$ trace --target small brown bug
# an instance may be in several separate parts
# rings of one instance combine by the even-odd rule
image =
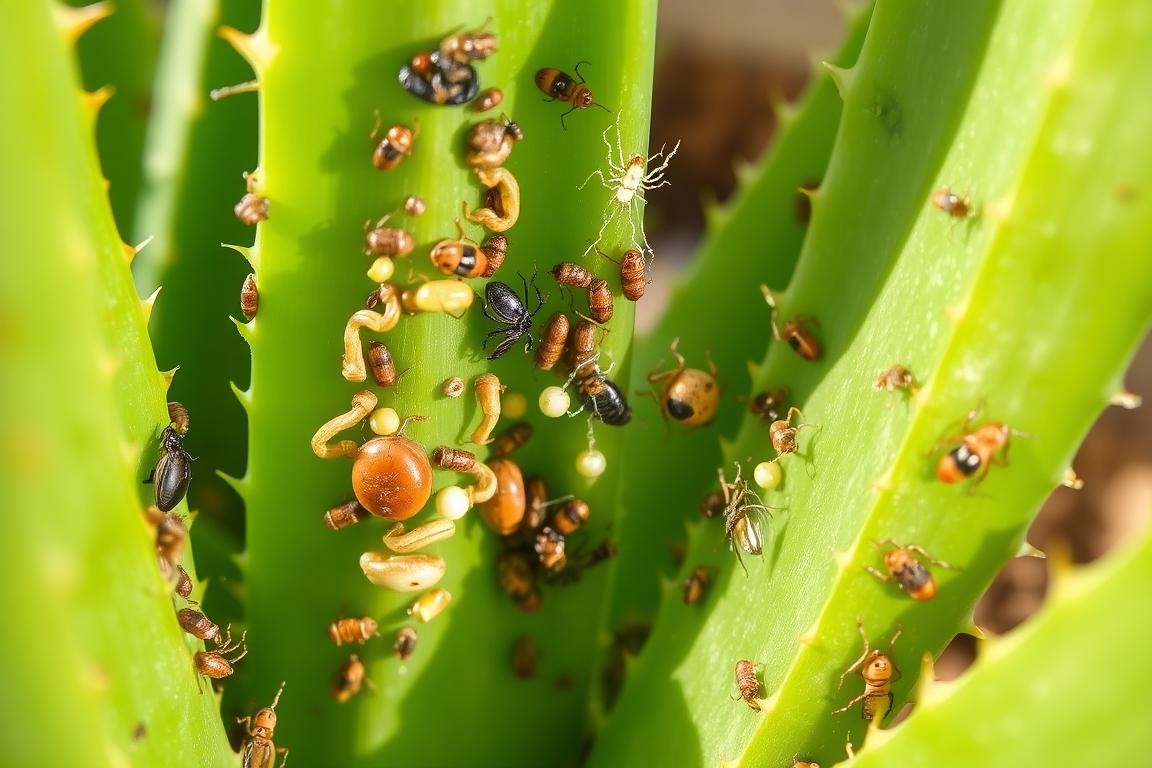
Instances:
[[[503,232],[513,227],[518,219],[520,207],[520,190],[517,180],[509,171],[502,167],[476,169],[476,176],[486,188],[486,206],[470,212],[466,200],[462,206],[466,218],[494,232]]]
[[[566,537],[577,530],[586,522],[590,515],[590,507],[586,502],[580,499],[571,499],[561,505],[553,517],[552,526]]]
[[[720,388],[715,376],[716,370],[709,354],[708,359],[710,372],[686,367],[685,359],[677,350],[679,338],[672,341],[671,351],[677,362],[677,367],[673,370],[649,373],[648,382],[653,383],[665,380],[661,390],[657,396],[665,418],[670,417],[685,425],[707,425],[714,417],[719,404]]]
[[[541,603],[541,595],[536,585],[537,579],[535,565],[526,553],[518,549],[511,549],[503,552],[498,561],[498,574],[501,587],[505,593],[509,595],[523,612],[532,612],[538,609]]]
[[[238,647],[233,645],[229,628],[222,634],[218,625],[196,608],[186,607],[177,612],[178,623],[185,632],[203,640],[212,642],[216,645],[219,652],[226,653]]]
[[[870,566],[865,566],[865,570],[885,582],[895,579],[902,590],[915,600],[924,601],[932,599],[938,591],[935,578],[923,563],[913,555],[919,555],[935,566],[947,569],[957,570],[955,566],[932,558],[923,548],[915,545],[902,546],[890,539],[872,542],[878,547],[885,546],[893,547],[882,556],[888,573],[883,573]]]
[[[390,170],[395,168],[406,155],[410,155],[416,136],[414,130],[402,125],[394,125],[387,130],[384,136],[375,149],[372,157],[373,165],[380,170]],[[379,112],[376,116],[376,123],[370,136],[371,140],[375,142],[381,125]]]
[[[249,322],[256,316],[259,304],[259,294],[256,283],[254,273],[249,273],[244,279],[240,295],[240,305],[242,313]]]
[[[394,361],[386,345],[380,342],[373,341],[368,343],[366,353],[369,370],[377,384],[382,387],[389,387],[394,385],[399,378]]]
[[[536,676],[537,666],[537,653],[535,644],[531,637],[522,635],[515,640],[512,653],[512,669],[515,676],[520,679],[530,679]]]
[[[790,392],[788,388],[782,387],[763,391],[753,395],[749,402],[749,411],[764,420],[774,422],[780,419],[782,415],[786,413]]]
[[[444,382],[443,387],[443,392],[447,397],[456,398],[463,394],[465,387],[464,381],[459,377],[451,377]]]
[[[270,204],[268,198],[249,192],[245,194],[234,207],[234,214],[240,222],[247,226],[253,226],[268,219]]]
[[[579,67],[590,62],[584,61],[579,61],[574,68],[579,83],[571,76],[557,68],[543,68],[537,71],[535,78],[536,85],[545,95],[551,97],[548,101],[558,100],[571,103],[572,107],[560,116],[562,128],[566,129],[564,118],[574,110],[596,106],[610,113],[608,108],[594,101],[594,96],[586,84],[584,77],[580,74]]]
[[[595,379],[599,382],[602,378],[598,368],[594,363],[596,356],[596,325],[589,321],[582,321],[576,325],[571,334],[569,342],[569,366],[573,372],[573,377],[582,385],[585,379]]]
[[[372,617],[363,617],[359,618],[342,618],[330,624],[328,628],[328,636],[335,645],[339,646],[345,643],[357,642],[363,644],[372,637],[379,635],[377,622]]]
[[[233,646],[220,648],[213,651],[197,651],[193,657],[194,670],[198,673],[197,678],[198,688],[203,692],[200,682],[200,675],[214,679],[219,679],[229,676],[233,673],[233,665],[247,655],[246,632],[239,642]],[[227,655],[237,650],[242,651],[237,655],[228,659]]]
[[[552,268],[551,273],[560,284],[578,288],[588,288],[596,277],[584,267],[575,263],[563,262],[557,264]]]
[[[430,622],[446,609],[453,597],[446,589],[436,588],[420,596],[408,610],[408,614],[425,623]]]
[[[503,90],[494,87],[482,90],[478,97],[474,107],[477,112],[484,112],[493,109],[501,103],[503,99]]]
[[[856,704],[863,701],[862,712],[863,719],[878,723],[882,721],[892,707],[893,699],[890,685],[901,677],[900,673],[890,658],[891,650],[901,633],[899,627],[890,641],[888,654],[869,648],[869,643],[863,627],[862,620],[858,619],[858,629],[864,644],[864,653],[839,678],[838,688],[841,688],[846,677],[853,672],[859,671],[864,680],[865,686],[864,692],[850,701],[844,706],[833,710],[834,714],[846,711]]]
[[[779,454],[768,463],[778,462],[783,455],[796,452],[798,447],[797,434],[800,429],[808,427],[817,427],[817,425],[805,423],[798,424],[793,427],[791,423],[794,416],[803,416],[798,407],[792,406],[788,411],[786,418],[774,421],[769,430],[769,436],[773,447]]]
[[[524,516],[526,507],[526,500],[523,477],[519,466],[508,458],[496,458],[489,461],[488,465],[497,477],[497,492],[492,498],[479,505],[481,516],[488,527],[504,537],[517,531]]]
[[[761,284],[760,289],[771,310],[771,325],[773,336],[777,341],[786,341],[790,347],[806,360],[813,361],[818,360],[822,353],[820,345],[813,334],[807,329],[803,323],[808,322],[816,322],[811,318],[799,318],[785,322],[781,329],[777,324],[777,309],[774,296],[767,286]]]
[[[683,600],[686,605],[691,606],[696,605],[704,595],[711,582],[712,576],[712,569],[702,565],[694,568],[684,586],[683,596]]]
[[[460,240],[442,240],[433,247],[430,257],[437,269],[444,274],[465,277],[489,277],[494,275],[506,257],[507,251],[507,238],[500,234],[492,235],[481,246],[465,236],[457,218],[456,223]]]
[[[332,530],[337,530],[351,526],[367,518],[371,514],[356,500],[351,500],[330,509],[324,514],[323,521],[324,525]]]
[[[490,446],[491,455],[496,457],[509,455],[517,450],[529,441],[533,434],[532,425],[526,422],[518,422],[497,436]]]
[[[384,226],[392,214],[388,214],[377,221],[374,225],[370,222],[366,222],[365,227],[366,233],[364,251],[365,255],[397,257],[405,256],[414,249],[414,241],[412,235],[406,230],[399,228],[393,228]]]
[[[237,723],[244,724],[246,734],[241,754],[242,761],[241,768],[275,768],[277,755],[281,756],[281,768],[285,765],[289,750],[285,748],[277,748],[272,740],[277,723],[276,708],[285,684],[282,682],[271,706],[260,709],[254,717],[246,716],[237,718]]]
[[[437,446],[432,453],[432,461],[438,468],[461,472],[471,472],[475,466],[476,460],[475,454],[464,449],[453,448],[448,446]]]
[[[551,370],[561,357],[569,332],[569,322],[567,316],[561,312],[557,312],[547,321],[541,334],[540,341],[535,353],[535,361],[536,367],[542,370]]]
[[[171,426],[174,431],[181,435],[186,435],[190,427],[190,417],[187,408],[179,402],[170,400],[167,404],[167,408]]]
[[[400,660],[405,662],[414,652],[418,639],[418,635],[415,629],[411,627],[402,627],[397,633],[393,648]]]
[[[416,195],[408,195],[405,199],[403,205],[404,211],[411,216],[419,216],[423,215],[426,209],[426,204],[423,197]]]
[[[590,315],[598,323],[607,323],[612,317],[614,308],[611,293],[607,281],[595,277],[588,286],[587,291]]]
[[[193,589],[193,584],[189,575],[185,569],[181,566],[177,566],[177,577],[175,589],[176,594],[184,598],[188,598],[191,594]]]
[[[482,60],[497,52],[498,39],[495,33],[485,30],[491,18],[479,29],[473,32],[463,32],[447,36],[440,41],[438,49],[441,61],[441,66],[449,68],[452,63],[459,65],[465,65],[477,60]]]
[[[647,283],[646,274],[646,262],[640,250],[631,249],[626,251],[620,259],[620,277],[622,293],[629,301],[637,301],[642,298],[645,292]]]
[[[937,478],[944,483],[957,483],[975,476],[971,489],[979,485],[987,475],[992,465],[1006,466],[1011,437],[1027,437],[1026,433],[1020,432],[998,422],[990,422],[973,429],[970,423],[980,415],[981,407],[967,414],[963,423],[961,435],[943,439],[934,446],[933,453],[945,445],[959,444],[940,459],[937,466]]]
[[[331,692],[336,701],[342,703],[346,702],[359,692],[366,679],[366,670],[358,654],[352,653],[348,659],[337,671],[332,681]]]
[[[961,197],[952,192],[949,187],[945,186],[932,192],[931,197],[931,204],[938,209],[957,219],[963,219],[971,213],[971,205],[969,197]]]
[[[739,697],[747,703],[749,707],[757,711],[761,711],[761,701],[759,697],[759,683],[754,663],[749,660],[743,659],[736,662],[735,673],[736,684],[739,690]]]
[[[884,391],[893,392],[899,389],[906,391],[910,394],[915,394],[917,389],[913,375],[909,369],[902,365],[894,365],[888,369],[878,374],[877,378],[873,383],[873,389],[878,392]]]
[[[534,549],[539,559],[541,565],[551,572],[558,572],[564,569],[567,564],[566,551],[566,540],[564,534],[552,527],[546,525],[538,531],[534,544]]]
[[[523,139],[523,132],[519,125],[504,116],[503,120],[485,120],[473,126],[468,135],[468,142],[470,149],[466,157],[467,164],[474,169],[492,169],[503,165],[510,155],[515,143]]]
[[[495,374],[486,373],[476,377],[473,382],[477,398],[483,417],[480,423],[471,436],[471,441],[479,445],[486,445],[492,442],[491,434],[497,423],[501,412],[502,406],[500,395],[505,388]]]

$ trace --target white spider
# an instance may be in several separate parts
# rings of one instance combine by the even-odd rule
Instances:
[[[632,236],[632,245],[640,250],[642,240],[644,250],[649,254],[653,253],[644,234],[642,217],[640,224],[640,240],[637,240],[636,214],[641,212],[633,208],[632,202],[637,198],[642,202],[647,203],[642,192],[670,184],[663,178],[665,170],[680,146],[680,142],[666,155],[664,147],[646,160],[642,155],[633,154],[625,161],[619,123],[615,124],[617,136],[616,154],[620,160],[618,166],[613,160],[613,149],[607,136],[613,125],[606,128],[603,134],[604,143],[608,149],[607,162],[609,174],[606,178],[604,171],[596,170],[579,186],[580,190],[594,177],[599,177],[604,187],[613,192],[608,204],[601,229],[595,241],[587,247],[585,255],[599,245],[608,226],[622,210],[627,212]],[[662,157],[664,161],[657,167],[646,173],[648,164]]]

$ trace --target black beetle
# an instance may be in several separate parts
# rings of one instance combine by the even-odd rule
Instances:
[[[631,416],[631,410],[622,392],[614,382],[606,378],[602,378],[600,382],[604,385],[593,395],[585,395],[583,399],[583,406],[591,410],[593,415],[607,425],[613,425],[620,426],[629,423]]]
[[[163,453],[145,482],[147,484],[155,482],[155,504],[163,512],[170,511],[184,498],[191,478],[191,463],[193,459],[184,449],[182,443],[183,437],[170,426],[164,429],[161,438],[161,449]]]
[[[539,304],[530,314],[525,306],[528,300],[528,283],[521,273],[520,276],[525,289],[523,302],[510,286],[498,281],[492,281],[486,285],[484,315],[502,327],[487,334],[483,345],[485,349],[489,339],[492,335],[503,337],[487,360],[494,360],[500,357],[521,337],[528,336],[525,348],[526,353],[531,349],[533,340],[530,334],[533,318],[543,305],[546,297],[542,296],[536,283],[536,274],[534,270],[531,283]]]
[[[441,105],[460,105],[472,101],[478,95],[480,88],[479,78],[474,68],[470,65],[450,62],[448,66],[443,66],[439,51],[435,51],[429,54],[418,54],[411,63],[401,67],[398,78],[401,85],[408,92],[430,103]]]

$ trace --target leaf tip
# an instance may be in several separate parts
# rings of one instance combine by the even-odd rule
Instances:
[[[828,73],[836,87],[842,100],[846,99],[849,92],[853,84],[855,75],[854,68],[846,68],[840,67],[828,61],[823,61],[822,66]]]

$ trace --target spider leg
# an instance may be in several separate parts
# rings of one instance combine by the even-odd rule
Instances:
[[[577,187],[578,190],[582,190],[591,179],[595,176],[599,176],[602,182],[607,185],[606,181],[602,171],[598,169],[590,174],[582,184]]]
[[[617,150],[620,161],[621,168],[625,167],[626,164],[622,147],[622,138],[619,118],[615,123],[617,142]]]
[[[654,173],[662,171],[666,169],[671,159],[677,152],[680,145],[680,141],[677,141],[677,143],[673,149],[665,156],[661,165],[651,171],[650,173]]]

